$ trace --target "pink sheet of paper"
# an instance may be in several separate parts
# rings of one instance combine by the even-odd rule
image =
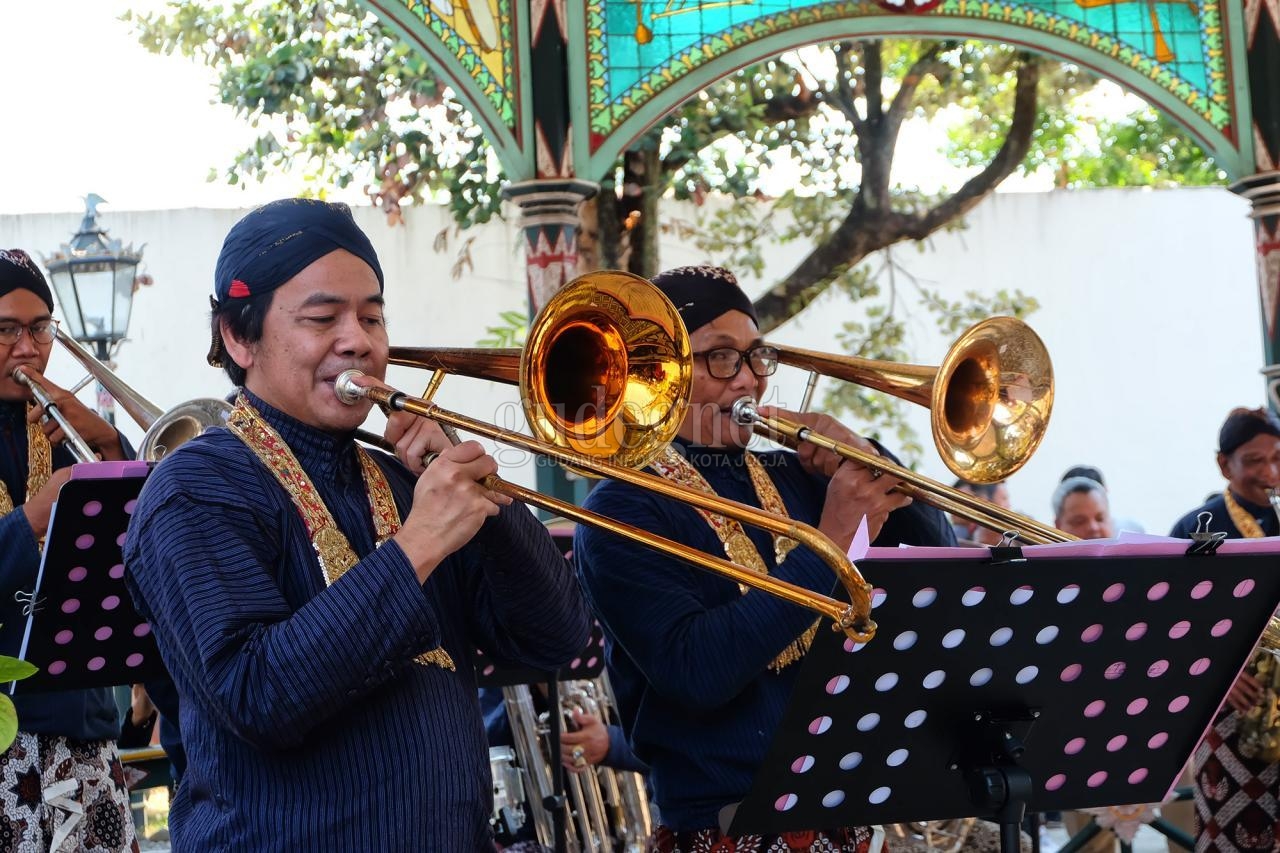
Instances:
[[[1026,558],[1127,557],[1169,556],[1185,553],[1190,544],[1188,540],[1126,531],[1115,538],[1109,539],[1024,546],[1021,551]],[[984,549],[968,547],[930,547],[901,546],[897,547],[868,547],[863,559],[889,560],[978,559],[984,554]],[[1280,536],[1257,539],[1235,539],[1223,541],[1218,553],[1240,554],[1280,553]]]

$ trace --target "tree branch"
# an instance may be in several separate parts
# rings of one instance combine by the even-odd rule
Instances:
[[[854,73],[848,56],[854,51],[853,43],[847,41],[836,44],[833,49],[837,66],[836,75],[836,91],[831,99],[839,110],[854,126],[856,132],[861,135],[866,125],[866,121],[857,109],[856,102],[857,94],[850,81]]]
[[[902,123],[910,110],[915,94],[924,78],[937,64],[936,60],[941,50],[941,43],[933,43],[913,64],[904,77],[890,105],[886,120],[887,142],[894,145]]]
[[[1038,61],[1026,58],[1018,68],[1012,121],[1004,142],[990,164],[979,174],[970,179],[953,195],[922,215],[896,213],[886,208],[877,210],[868,206],[869,194],[865,159],[863,183],[848,215],[827,238],[813,249],[788,276],[754,302],[762,333],[767,333],[802,310],[826,289],[837,273],[856,264],[872,252],[906,239],[921,239],[972,208],[1017,167],[1028,151],[1037,111],[1037,86],[1040,74]]]
[[[865,95],[867,106],[866,112],[868,121],[874,123],[880,121],[883,117],[883,66],[880,41],[864,41],[860,43],[862,47],[864,72],[863,76]]]
[[[922,215],[907,218],[901,239],[922,239],[949,221],[968,212],[1016,169],[1028,153],[1038,108],[1037,85],[1039,81],[1041,65],[1039,60],[1027,57],[1017,68],[1013,116],[1003,144],[986,168],[965,182],[959,190]]]

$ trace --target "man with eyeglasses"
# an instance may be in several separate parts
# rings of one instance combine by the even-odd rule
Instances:
[[[872,835],[866,827],[832,827],[761,840],[725,839],[723,810],[744,799],[788,701],[801,658],[819,627],[813,613],[759,590],[741,590],[737,584],[593,527],[579,526],[575,542],[580,574],[607,637],[607,659],[628,734],[637,756],[651,768],[650,781],[662,823],[650,842],[650,851],[683,851],[715,849],[869,851]],[[792,450],[747,451],[752,431],[731,418],[732,403],[743,396],[759,401],[778,362],[778,352],[762,340],[751,301],[726,269],[699,265],[666,271],[653,280],[679,309],[691,336],[694,359],[690,406],[675,442],[652,466],[656,473],[677,483],[810,523],[846,549],[864,517],[875,544],[954,544],[954,535],[944,514],[892,491],[897,482],[810,445]],[[835,576],[817,556],[789,541],[620,482],[605,481],[585,501],[589,509],[674,540],[825,594],[833,588]],[[883,450],[825,415],[764,408],[836,439],[882,454]]]
[[[45,386],[72,427],[105,459],[125,459],[128,449],[115,429],[69,394],[43,377],[56,333],[52,294],[42,274],[25,251],[0,249],[0,654],[17,656],[27,620],[14,593],[31,592],[39,566],[41,550],[58,490],[69,478],[75,458],[60,443],[64,436],[56,422],[43,423],[41,407],[32,401],[28,389],[12,378],[18,369]],[[109,688],[13,696],[20,729],[14,742],[0,757],[0,847],[24,850],[138,850],[123,773],[114,744],[121,731],[116,706]]]

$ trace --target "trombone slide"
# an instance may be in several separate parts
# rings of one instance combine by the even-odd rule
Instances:
[[[436,404],[389,388],[361,386],[354,381],[362,373],[352,370],[341,373],[334,384],[339,399],[350,405],[365,397],[380,406],[407,412],[537,454],[543,455],[560,463],[626,482],[702,509],[722,514],[795,540],[815,551],[830,566],[850,596],[850,605],[791,583],[755,572],[734,563],[512,483],[491,476],[484,481],[485,487],[580,523],[596,526],[719,574],[739,584],[757,588],[832,619],[834,627],[860,643],[872,639],[877,626],[870,617],[871,588],[841,550],[815,528],[737,502],[681,488],[661,478],[548,445],[526,436],[440,408]]]
[[[36,402],[42,407],[46,416],[53,419],[61,429],[64,435],[64,442],[79,462],[94,462],[99,461],[96,453],[83,439],[61,412],[46,388],[39,382],[26,374],[19,367],[12,371],[13,379],[28,388]]]

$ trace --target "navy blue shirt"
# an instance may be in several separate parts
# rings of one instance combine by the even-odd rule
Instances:
[[[492,796],[485,739],[469,653],[478,646],[500,662],[552,670],[568,662],[588,637],[589,617],[571,572],[544,528],[521,504],[507,507],[422,584],[394,539],[375,549],[370,507],[351,435],[325,434],[249,397],[289,445],[361,560],[327,588],[300,514],[274,477],[245,445],[225,429],[212,429],[169,455],[150,476],[132,518],[126,548],[127,580],[140,611],[149,620],[179,694],[181,727],[188,763],[168,818],[174,847],[181,850],[486,850],[492,847],[489,824]],[[374,452],[404,517],[413,501],[414,477],[391,457]],[[414,663],[415,655],[441,645],[458,665],[456,671]]]
[[[1220,493],[1215,495],[1203,504],[1185,515],[1175,523],[1169,535],[1178,538],[1189,538],[1197,528],[1199,513],[1207,511],[1213,516],[1207,529],[1213,532],[1226,532],[1228,538],[1244,538],[1243,534],[1234,524],[1227,509],[1224,496]],[[1240,507],[1256,520],[1266,536],[1280,536],[1280,518],[1270,505],[1258,505],[1241,498],[1233,492],[1233,496]]]
[[[21,507],[25,499],[28,473],[28,449],[25,401],[0,401],[0,475],[15,506],[14,510],[0,517],[0,654],[17,657],[28,620],[15,593],[32,593],[40,563],[41,554],[33,531]],[[110,687],[24,695],[20,684],[14,698],[20,731],[89,740],[116,739],[120,733],[120,718]],[[69,450],[60,445],[52,449],[52,468],[56,470],[72,465],[76,460]],[[126,456],[132,456],[132,449],[121,437]]]
[[[578,526],[574,548],[583,583],[605,632],[609,671],[633,750],[650,768],[649,781],[664,825],[680,830],[716,827],[721,808],[744,799],[785,709],[800,663],[793,664],[774,674],[767,665],[819,617],[814,612],[753,588],[743,596],[735,582],[595,528]],[[627,484],[608,480],[594,489],[584,505],[589,509],[717,556],[725,554],[716,532],[693,508]],[[794,452],[774,451],[757,454],[793,519],[817,525],[829,480],[803,471]],[[760,507],[741,451],[680,446],[719,496]],[[793,549],[779,568],[770,533],[743,525],[772,575],[824,594],[831,592],[836,579],[826,564],[802,545]],[[874,544],[954,544],[952,527],[942,513],[918,501],[890,514]]]

